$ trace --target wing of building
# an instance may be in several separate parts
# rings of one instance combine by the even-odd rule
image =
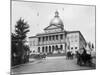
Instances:
[[[49,26],[45,28],[44,29],[44,33],[36,34],[38,35],[29,37],[29,44],[31,52],[31,54],[34,52],[41,52],[45,53],[44,52],[48,54],[63,53],[67,53],[65,52],[72,51],[74,53],[80,49],[81,48],[86,46],[86,42],[83,36],[80,31],[68,31],[64,30],[64,27],[63,22],[60,18],[58,11],[56,11],[55,14],[54,18],[52,19]]]

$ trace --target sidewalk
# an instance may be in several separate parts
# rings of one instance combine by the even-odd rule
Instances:
[[[29,62],[22,64],[11,67],[11,69],[17,68],[18,67],[26,65],[30,63],[31,63],[35,62],[33,63],[37,62],[37,59],[31,59],[33,58],[29,59]]]

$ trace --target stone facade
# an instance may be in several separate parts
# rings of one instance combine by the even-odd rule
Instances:
[[[29,44],[31,52],[31,54],[34,52],[39,52],[39,53],[41,52],[49,54],[50,52],[50,54],[61,53],[65,53],[69,51],[72,51],[73,53],[83,47],[86,46],[86,42],[83,36],[80,31],[68,31],[64,30],[64,26],[62,20],[60,19],[58,11],[56,11],[55,14],[54,18],[52,19],[49,26],[45,28],[44,29],[44,33],[38,34],[35,36],[33,36],[29,37]]]

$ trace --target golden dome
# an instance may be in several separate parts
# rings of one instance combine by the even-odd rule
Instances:
[[[63,23],[59,16],[58,10],[57,12],[56,10],[54,18],[51,20],[50,25],[54,25],[63,26]]]

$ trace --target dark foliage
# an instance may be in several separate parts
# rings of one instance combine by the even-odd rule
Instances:
[[[85,66],[86,65],[91,66],[92,64],[92,60],[91,62],[92,58],[90,54],[87,54],[86,50],[83,48],[83,50],[84,50],[82,54],[81,54],[77,52],[77,64],[81,66],[84,65]]]
[[[20,18],[17,22],[15,26],[15,33],[12,33],[11,36],[11,62],[12,60],[11,64],[12,66],[17,65],[28,62],[29,56],[29,48],[26,44],[25,46],[26,40],[27,35],[26,37],[27,32],[29,32],[29,28],[28,30],[29,26],[26,21],[25,23],[24,20]]]

